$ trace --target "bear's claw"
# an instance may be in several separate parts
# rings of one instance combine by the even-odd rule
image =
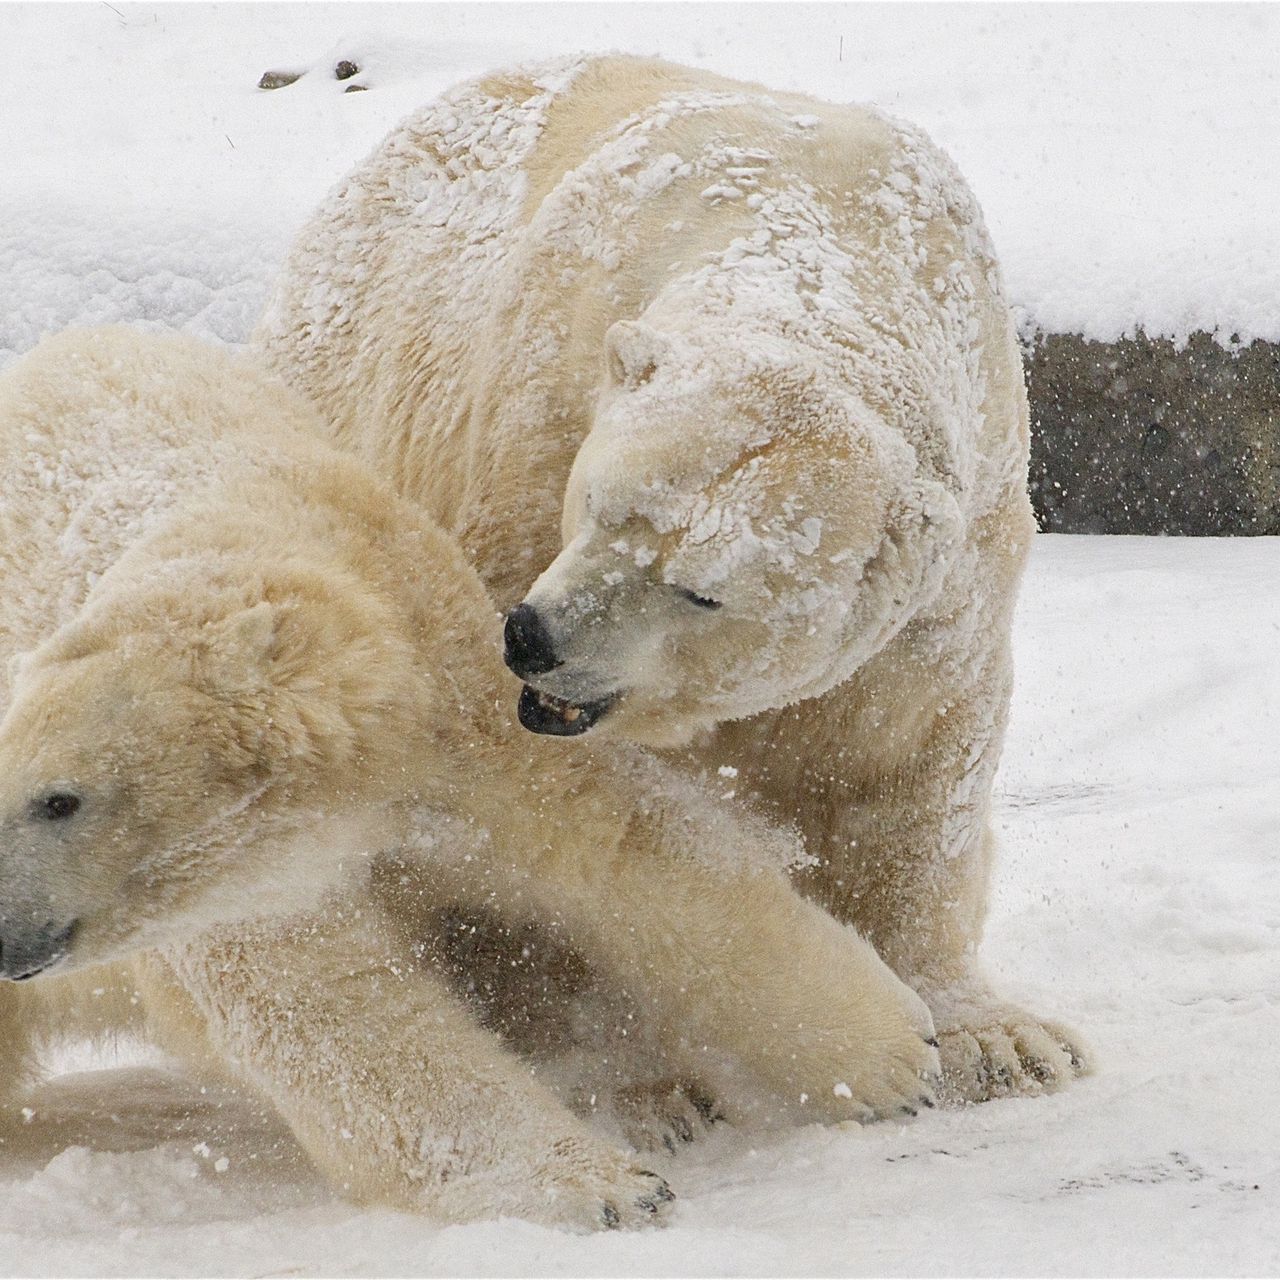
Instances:
[[[997,1005],[986,1009],[968,1010],[948,1026],[940,1020],[939,1042],[943,1068],[942,1096],[947,1102],[975,1103],[1006,1097],[1054,1092],[1091,1069],[1087,1055],[1073,1031],[1014,1007]]]
[[[714,1100],[697,1086],[668,1079],[620,1088],[612,1099],[613,1109],[627,1140],[638,1150],[664,1150],[674,1157],[683,1146],[691,1143],[724,1118]]]
[[[914,1053],[910,1056],[896,1055],[891,1059],[887,1076],[877,1079],[873,1077],[864,1081],[861,1088],[853,1083],[844,1083],[846,1093],[836,1095],[847,1099],[845,1113],[832,1118],[842,1121],[852,1121],[863,1125],[876,1122],[917,1116],[920,1108],[933,1109],[942,1084],[937,1050],[933,1049],[926,1037],[921,1036],[911,1044],[923,1044],[922,1056]]]
[[[656,1184],[647,1194],[637,1197],[634,1202],[634,1207],[647,1217],[654,1218],[661,1212],[662,1206],[674,1202],[676,1196],[665,1179],[647,1170],[638,1170],[637,1176],[651,1180]],[[602,1218],[606,1229],[617,1229],[623,1225],[623,1215],[617,1203],[613,1201],[606,1201],[602,1207]]]
[[[551,1225],[566,1226],[580,1230],[623,1229],[652,1225],[676,1197],[664,1178],[633,1163],[631,1157],[622,1150],[580,1135],[554,1143],[549,1160],[535,1172],[531,1181],[540,1192],[531,1205],[526,1203],[519,1212]]]

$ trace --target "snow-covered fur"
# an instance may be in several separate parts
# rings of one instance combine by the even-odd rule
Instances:
[[[1027,413],[1019,354],[981,214],[954,166],[918,131],[869,109],[822,103],[655,62],[612,56],[494,76],[460,87],[406,121],[339,187],[300,235],[257,333],[271,366],[321,405],[343,444],[362,454],[455,532],[502,609],[523,605],[508,627],[511,665],[528,680],[521,720],[543,733],[608,733],[675,751],[693,772],[728,772],[768,815],[800,827],[816,863],[800,880],[840,920],[855,922],[934,1009],[952,1092],[969,1099],[1054,1086],[1084,1067],[1075,1035],[993,997],[976,960],[992,854],[990,795],[1010,699],[1010,613],[1034,526],[1025,490]]]
[[[443,916],[488,913],[508,932],[538,925],[576,965],[594,976],[598,1017],[623,1023],[582,1087],[603,1093],[660,1074],[667,1123],[676,1094],[730,1114],[834,1120],[898,1113],[928,1099],[937,1062],[927,1009],[858,936],[796,893],[781,867],[800,854],[797,842],[731,810],[634,748],[602,742],[538,743],[507,714],[518,682],[502,667],[494,605],[452,539],[354,459],[331,448],[307,405],[244,362],[191,341],[107,328],[50,338],[0,378],[0,650],[9,667],[0,696],[0,970],[35,981],[0,984],[0,1088],[10,1120],[47,1036],[117,1027],[140,1014],[159,1043],[201,1069],[228,1073],[266,1092],[319,1165],[349,1197],[463,1218],[508,1213],[591,1227],[645,1221],[667,1205],[666,1184],[569,1112],[449,983],[459,958]]]

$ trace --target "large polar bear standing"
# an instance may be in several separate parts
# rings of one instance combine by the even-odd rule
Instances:
[[[419,509],[329,443],[308,405],[243,362],[191,341],[109,329],[48,339],[0,381],[0,729],[0,977],[0,1071],[0,1114],[11,1122],[45,1036],[113,1028],[143,1008],[153,1036],[200,1069],[229,1073],[268,1095],[322,1170],[352,1198],[462,1218],[508,1213],[593,1227],[648,1221],[671,1200],[666,1184],[567,1110],[446,981],[448,957],[418,954],[435,913],[487,911],[511,929],[539,923],[599,977],[599,1091],[669,1080],[695,1084],[726,1113],[831,1120],[901,1114],[929,1101],[937,1060],[927,1010],[863,940],[796,893],[779,866],[799,853],[793,841],[706,798],[669,770],[628,747],[567,741],[545,751],[501,709],[517,685],[502,664],[494,606],[457,546]],[[135,973],[109,969],[139,952]]]
[[[993,996],[976,960],[992,856],[990,795],[1010,699],[1010,613],[1034,526],[1026,494],[1027,414],[1019,353],[980,211],[952,164],[919,132],[865,108],[831,105],[656,62],[610,57],[491,77],[458,88],[404,123],[339,187],[301,234],[257,335],[275,369],[320,404],[344,444],[361,452],[454,530],[508,617],[508,664],[527,680],[520,719],[538,733],[607,732],[683,752],[689,768],[727,774],[769,814],[799,826],[819,864],[802,877],[806,893],[864,931],[933,1009],[951,1090],[967,1100],[1056,1086],[1085,1066],[1074,1034]]]

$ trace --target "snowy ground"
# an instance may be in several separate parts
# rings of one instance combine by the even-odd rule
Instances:
[[[669,1169],[682,1198],[667,1231],[575,1238],[512,1222],[442,1230],[410,1217],[357,1211],[329,1198],[278,1124],[140,1065],[108,1076],[62,1076],[36,1101],[27,1157],[0,1161],[0,1274],[618,1274],[1273,1273],[1280,1269],[1280,1110],[1274,1085],[1280,998],[1280,787],[1275,783],[1280,542],[1040,538],[1018,628],[1020,680],[999,803],[1005,842],[986,954],[1011,991],[1088,1029],[1101,1072],[1059,1097],[931,1115],[902,1128],[721,1135]],[[679,7],[139,6],[116,4],[0,7],[10,72],[0,84],[0,155],[0,366],[49,328],[117,318],[242,341],[287,239],[326,188],[412,106],[459,77],[499,63],[581,47],[651,52],[840,99],[873,99],[926,125],[955,155],[985,203],[1015,298],[1040,324],[1106,338],[1139,324],[1174,336],[1196,326],[1280,340],[1280,168],[1270,163],[1280,111],[1280,7]],[[338,55],[359,60],[371,91],[347,95],[323,70]],[[273,94],[252,88],[263,69],[315,64],[320,70]]]
[[[772,1135],[723,1133],[664,1168],[682,1197],[667,1230],[575,1238],[514,1221],[443,1229],[404,1215],[358,1211],[329,1198],[280,1126],[142,1068],[116,1077],[61,1077],[35,1104],[29,1159],[0,1163],[0,1272],[7,1274],[347,1275],[594,1274],[1275,1274],[1280,1268],[1280,1118],[1274,1063],[1280,1040],[1280,880],[1274,858],[1280,811],[1274,743],[1280,634],[1280,538],[1220,541],[1040,537],[1017,628],[1020,680],[999,800],[1004,844],[986,953],[1008,989],[1086,1029],[1101,1063],[1098,1075],[1053,1098],[1001,1102],[860,1131],[802,1130]]]

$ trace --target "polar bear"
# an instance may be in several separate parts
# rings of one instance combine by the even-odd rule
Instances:
[[[189,340],[105,328],[51,338],[0,377],[0,656],[10,660],[0,697],[0,976],[0,1086],[11,1105],[48,1034],[111,1029],[140,1001],[152,1036],[197,1068],[243,1079],[273,1101],[319,1167],[351,1198],[463,1219],[505,1213],[589,1227],[645,1222],[670,1202],[667,1184],[569,1111],[459,996],[419,944],[433,911],[488,911],[516,927],[539,922],[630,998],[628,1030],[667,1077],[707,1092],[726,1115],[831,1120],[901,1114],[929,1104],[938,1063],[927,1009],[861,938],[796,893],[780,867],[800,853],[794,840],[720,804],[632,748],[575,741],[540,747],[503,710],[518,683],[503,669],[495,608],[457,546],[423,512],[328,443],[310,408],[245,362]]]
[[[505,611],[508,665],[525,680],[519,718],[534,733],[614,735],[663,749],[693,774],[727,773],[766,815],[798,826],[816,863],[798,877],[807,894],[866,934],[934,1011],[951,1096],[971,1100],[1059,1086],[1086,1068],[1077,1035],[995,996],[977,958],[993,850],[990,796],[1010,703],[1010,615],[1034,527],[1026,491],[1027,409],[1018,347],[980,211],[952,163],[917,130],[864,107],[837,106],[648,60],[601,56],[466,83],[404,122],[336,190],[299,235],[256,334],[271,367],[321,406],[342,444],[365,457],[455,533]]]

